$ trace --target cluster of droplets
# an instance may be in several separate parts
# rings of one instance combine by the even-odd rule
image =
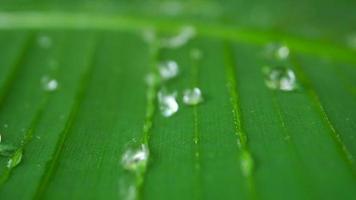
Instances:
[[[290,66],[289,59],[290,50],[286,45],[272,44],[268,44],[265,51],[267,58],[272,60],[274,66],[266,66],[262,69],[265,75],[265,83],[267,87],[273,90],[276,90],[288,92],[296,90],[298,86],[296,76],[293,70]]]
[[[150,86],[156,86],[158,85],[161,89],[157,93],[157,97],[160,113],[165,117],[170,117],[177,113],[179,109],[179,104],[177,99],[179,95],[177,91],[167,91],[166,87],[172,79],[174,79],[180,74],[180,70],[179,65],[176,61],[172,60],[163,60],[157,63],[157,69],[158,73],[149,73],[146,77],[145,82]],[[143,39],[149,44],[158,44],[160,48],[176,49],[183,46],[196,35],[196,29],[192,26],[184,26],[177,35],[169,37],[158,39],[155,33],[152,29],[148,29],[143,32]],[[186,105],[192,106],[197,105],[203,102],[202,92],[199,88],[196,87],[192,88],[188,88],[183,91],[182,102]],[[196,60],[200,60],[202,57],[202,53],[198,48],[193,48],[189,53],[191,59]]]

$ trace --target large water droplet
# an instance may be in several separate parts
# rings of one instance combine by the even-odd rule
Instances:
[[[177,76],[179,72],[179,68],[178,64],[174,61],[173,60],[169,60],[167,61],[161,62],[158,67],[160,75],[161,75],[162,79],[167,80],[171,79]]]
[[[285,91],[292,91],[296,89],[297,87],[296,77],[295,74],[292,69],[284,67],[277,67],[273,68],[265,68],[266,77],[265,80],[266,86],[271,89]]]
[[[16,151],[15,152],[9,160],[8,159],[7,168],[9,168],[10,169],[15,167],[22,161],[22,157],[23,153],[21,149]]]
[[[146,166],[148,162],[149,154],[149,150],[147,145],[143,144],[142,144],[137,147],[129,147],[124,153],[121,161],[122,165],[125,169],[130,171],[139,173],[145,170]]]
[[[43,76],[41,80],[43,88],[45,91],[49,91],[49,92],[57,90],[58,86],[58,81],[55,79],[53,79],[47,76]]]
[[[175,36],[169,38],[165,38],[161,40],[161,46],[167,48],[178,48],[184,45],[191,39],[196,36],[196,31],[195,27],[191,26],[184,26],[186,27],[182,27],[179,33]]]
[[[240,164],[242,172],[243,175],[246,176],[250,176],[252,174],[254,167],[254,162],[249,152],[244,150],[243,152],[242,150],[241,156],[241,160]]]
[[[37,41],[39,46],[42,48],[48,49],[49,48],[52,46],[52,40],[49,36],[45,35],[40,35],[39,37],[38,35]]]
[[[170,93],[168,93],[163,90],[162,90],[158,92],[158,101],[160,110],[163,116],[168,117],[172,116],[174,114],[178,111],[179,107],[179,106],[176,100],[177,93],[176,92]]]
[[[204,101],[203,100],[203,99],[201,91],[199,88],[194,88],[192,89],[188,89],[184,91],[183,98],[183,102],[187,105],[196,105]]]

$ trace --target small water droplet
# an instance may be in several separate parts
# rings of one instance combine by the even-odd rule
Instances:
[[[0,144],[2,140],[2,135],[0,133]]]
[[[177,76],[179,72],[179,68],[178,64],[174,61],[173,60],[170,60],[162,62],[158,65],[159,72],[162,78],[162,79],[167,80],[171,79]]]
[[[22,157],[23,153],[21,149],[16,151],[15,152],[9,160],[8,159],[7,168],[9,168],[10,169],[15,167],[22,161]]]
[[[285,91],[292,91],[296,89],[297,89],[297,85],[296,78],[294,71],[292,69],[284,67],[280,67],[268,68],[268,67],[263,70],[266,74],[265,82],[267,87],[271,89]]]
[[[167,48],[171,48],[173,49],[178,48],[184,45],[190,40],[195,37],[196,33],[196,31],[195,27],[191,26],[185,26],[183,27],[182,27],[179,33],[175,36],[169,38],[165,38],[161,40],[161,46]]]
[[[41,82],[42,82],[43,88],[45,91],[49,91],[49,92],[57,90],[58,86],[58,81],[55,79],[53,79],[47,76],[43,76],[45,77],[42,77]]]
[[[245,176],[250,176],[252,174],[254,166],[254,162],[249,152],[248,152],[244,150],[243,152],[242,150],[241,159],[240,167],[241,165],[242,174]]]
[[[50,37],[46,35],[40,35],[39,37],[38,35],[37,41],[39,46],[42,48],[48,49],[49,48],[52,46],[52,41],[51,37]]]
[[[290,51],[288,46],[284,45],[277,44],[271,43],[273,44],[268,44],[266,47],[265,54],[266,52],[267,56],[273,57],[279,60],[285,60],[289,57]]]
[[[8,128],[8,124],[4,124],[4,128],[7,129]]]
[[[203,57],[203,54],[201,50],[196,48],[194,48],[190,50],[190,56],[192,59],[199,60]]]
[[[148,162],[149,154],[149,150],[147,145],[143,144],[142,144],[138,146],[140,147],[129,147],[124,153],[122,157],[121,163],[124,168],[125,169],[129,171],[140,173],[140,172],[144,171]]]
[[[7,144],[0,144],[0,156],[3,156],[8,157],[12,155],[13,155],[13,154],[17,148],[15,146]]]
[[[161,112],[163,116],[168,117],[172,116],[174,114],[178,111],[179,107],[178,102],[177,104],[176,97],[177,93],[176,92],[170,93],[168,93],[163,90],[162,90],[158,92],[158,97],[159,107]]]
[[[204,101],[203,100],[203,99],[201,91],[199,88],[195,88],[191,89],[184,90],[183,101],[186,105],[196,105]]]

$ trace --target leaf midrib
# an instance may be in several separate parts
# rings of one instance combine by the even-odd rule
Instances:
[[[201,36],[225,40],[231,42],[241,42],[258,45],[262,45],[273,42],[278,42],[287,44],[293,50],[300,53],[308,54],[338,60],[342,60],[356,63],[356,50],[331,42],[314,40],[298,36],[294,36],[273,31],[264,31],[243,27],[238,27],[231,25],[212,23],[208,24],[199,22],[193,22],[185,20],[171,20],[149,17],[143,17],[123,15],[110,15],[106,14],[81,12],[74,13],[59,11],[53,11],[49,12],[43,11],[37,11],[27,12],[21,11],[19,12],[0,12],[0,30],[43,29],[94,30],[117,31],[126,31],[131,32],[142,31],[153,28],[160,32],[175,33],[185,26],[190,25],[194,26],[197,30],[197,34]]]

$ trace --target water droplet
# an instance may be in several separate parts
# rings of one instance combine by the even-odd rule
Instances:
[[[264,70],[266,74],[265,82],[268,88],[276,90],[287,91],[292,91],[296,89],[297,87],[296,77],[295,74],[292,69],[291,69],[284,67],[277,67],[273,68],[265,68]]]
[[[47,76],[44,76],[41,81],[43,86],[43,89],[46,91],[53,91],[57,90],[58,86],[58,81],[55,79],[53,79]]]
[[[162,79],[167,80],[171,79],[177,76],[179,72],[179,68],[177,63],[176,62],[172,60],[168,60],[168,61],[161,62],[158,66],[160,75],[161,75]]]
[[[241,160],[240,167],[241,165],[242,174],[245,176],[250,176],[252,174],[254,166],[254,162],[249,152],[248,152],[244,150],[243,152],[242,150],[241,156]]]
[[[8,124],[4,124],[4,128],[7,129],[8,128]]]
[[[290,52],[289,47],[285,45],[276,44],[272,43],[274,44],[268,44],[266,47],[266,52],[267,56],[270,56],[275,58],[279,60],[286,60],[289,56]]]
[[[39,37],[38,35],[37,41],[39,46],[42,48],[48,49],[49,48],[52,46],[52,40],[49,36],[45,35],[40,35]]]
[[[13,155],[13,154],[17,148],[15,146],[7,144],[0,144],[0,156],[4,156],[8,157],[12,155]]]
[[[0,144],[2,140],[2,135],[0,133]]]
[[[199,60],[202,58],[203,54],[201,50],[196,48],[192,49],[190,51],[190,56],[192,59]]]
[[[176,97],[177,93],[176,92],[170,93],[168,93],[163,90],[162,90],[158,92],[158,97],[159,107],[161,112],[163,116],[168,117],[172,116],[174,114],[178,111],[179,107],[178,102],[177,104]]]
[[[161,40],[161,46],[167,48],[174,48],[172,49],[178,48],[184,45],[191,39],[196,36],[196,31],[195,27],[191,26],[184,26],[186,27],[182,27],[179,33],[175,36],[169,38],[165,38]]]
[[[281,59],[282,60],[287,59],[289,55],[289,51],[290,52],[288,47],[283,45],[284,46],[280,46],[277,50],[276,54],[277,58]]]
[[[22,157],[23,153],[21,149],[16,151],[15,152],[9,160],[8,159],[7,168],[9,168],[10,169],[15,167],[22,161]]]
[[[139,173],[145,170],[146,166],[148,162],[149,154],[149,150],[147,145],[143,144],[142,144],[138,147],[131,147],[126,150],[123,155],[121,161],[122,165],[126,170]]]
[[[186,105],[196,105],[204,101],[203,100],[203,99],[201,91],[199,88],[195,88],[191,89],[184,90],[183,101]]]

